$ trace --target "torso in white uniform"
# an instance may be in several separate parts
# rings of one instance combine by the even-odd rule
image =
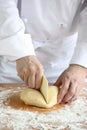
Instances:
[[[32,40],[34,47],[36,55],[42,64],[43,64],[45,73],[50,83],[51,82],[55,82],[58,77],[68,66],[73,55],[77,40],[78,34],[77,32],[72,33],[72,36],[70,31],[74,17],[81,0],[38,0],[23,0],[22,3],[22,5],[21,16],[25,24],[26,32],[31,34]],[[12,74],[16,72],[16,69],[13,69]],[[13,79],[15,79],[14,76],[14,75],[13,75]],[[5,66],[8,67],[8,66],[9,65]]]
[[[35,50],[35,52],[40,61],[43,65],[44,67],[44,71],[50,83],[51,82],[55,82],[58,77],[68,66],[74,51],[77,40],[77,33],[76,33],[71,36],[70,35],[70,30],[72,22],[72,20],[74,17],[78,6],[80,1],[76,0],[70,1],[72,0],[63,1],[65,0],[43,0],[39,0],[37,3],[37,0],[32,1],[32,3],[30,0],[26,0],[22,2],[22,10],[21,15],[25,23],[26,28],[26,32],[30,33],[32,37],[33,43]]]

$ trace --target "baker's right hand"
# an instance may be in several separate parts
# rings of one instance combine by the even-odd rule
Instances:
[[[16,61],[16,65],[18,76],[24,81],[26,85],[28,85],[29,88],[32,88],[39,89],[41,85],[41,83],[43,72],[43,67],[39,61],[36,56],[28,56],[21,58],[17,60]]]

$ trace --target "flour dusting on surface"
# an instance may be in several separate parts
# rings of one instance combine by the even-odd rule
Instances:
[[[22,88],[20,87],[14,88],[9,87],[9,88],[0,87],[0,130],[87,130],[87,88],[84,88],[84,89],[81,94],[81,96],[79,96],[77,101],[74,102],[70,105],[66,105],[63,107],[57,110],[54,110],[47,113],[40,113],[36,111],[32,112],[27,110],[18,110],[14,109],[9,106],[5,106],[3,103],[3,101],[4,101],[8,98],[9,94],[16,93],[16,92],[20,92]]]

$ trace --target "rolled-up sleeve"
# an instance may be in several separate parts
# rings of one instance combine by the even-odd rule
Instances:
[[[76,46],[74,54],[70,63],[71,64],[77,64],[82,66],[87,67],[87,7],[81,14],[80,23],[79,28],[78,39],[77,46]]]
[[[14,0],[0,0],[0,55],[3,55],[7,57],[9,61],[10,60],[15,60],[25,56],[31,55],[35,55],[34,49],[32,43],[31,36],[29,34],[25,34],[25,28],[24,24],[19,16],[18,10],[16,5],[16,1]]]

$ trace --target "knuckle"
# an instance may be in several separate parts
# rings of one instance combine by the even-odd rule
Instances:
[[[69,73],[66,77],[66,80],[70,80],[70,78]]]
[[[37,67],[37,72],[42,72],[43,71],[43,67],[41,65]]]
[[[35,67],[33,65],[29,67],[29,72],[32,74],[36,73],[35,72]]]
[[[23,73],[27,73],[27,68],[23,68]]]
[[[32,74],[38,73],[42,73],[43,72],[43,68],[42,65],[37,66],[33,65],[30,65],[29,68],[29,72]]]

